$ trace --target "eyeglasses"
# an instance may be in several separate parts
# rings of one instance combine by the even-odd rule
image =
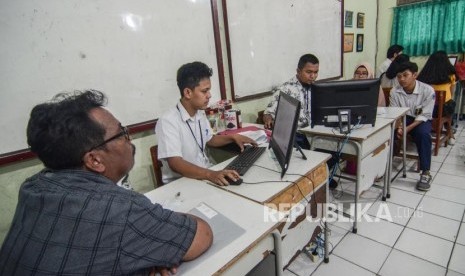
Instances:
[[[131,139],[129,133],[128,128],[124,126],[120,126],[121,132],[105,140],[101,143],[97,145],[92,147],[89,151],[93,150],[97,148],[101,147],[106,144],[123,136],[124,136],[127,141],[130,141]]]
[[[355,75],[365,76],[368,76],[368,72],[357,72],[356,70]]]

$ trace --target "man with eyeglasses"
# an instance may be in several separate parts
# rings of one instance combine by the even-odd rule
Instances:
[[[153,204],[144,195],[119,187],[115,184],[128,173],[134,164],[135,147],[130,141],[128,130],[108,111],[103,108],[106,98],[103,93],[93,90],[60,95],[50,102],[37,105],[32,110],[27,128],[27,140],[31,149],[45,165],[45,169],[26,180],[20,188],[17,208],[8,234],[0,250],[0,275],[43,275],[84,274],[97,275],[146,274],[157,271],[165,275],[176,272],[176,267],[183,261],[193,260],[208,249],[212,242],[212,230],[205,221],[197,217],[164,209],[158,204]]]

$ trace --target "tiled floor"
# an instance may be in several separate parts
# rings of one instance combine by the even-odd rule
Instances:
[[[465,121],[460,121],[456,136],[457,140],[455,145],[440,149],[439,155],[432,158],[431,171],[433,178],[431,191],[421,192],[414,188],[419,176],[415,171],[417,165],[409,160],[407,178],[399,176],[391,186],[391,197],[385,203],[380,197],[371,195],[364,199],[363,203],[372,205],[367,212],[369,220],[358,222],[358,233],[353,235],[350,222],[335,222],[330,225],[330,250],[329,263],[313,263],[305,254],[301,254],[285,271],[283,275],[310,275],[314,276],[329,275],[380,275],[393,276],[432,275],[465,276],[465,223],[464,219],[465,205]],[[394,172],[399,169],[400,160],[396,160]],[[386,219],[388,213],[391,219]]]

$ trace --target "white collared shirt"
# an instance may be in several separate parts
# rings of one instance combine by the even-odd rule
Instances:
[[[156,124],[155,133],[158,139],[158,157],[162,162],[163,166],[162,168],[163,182],[166,184],[182,176],[170,169],[166,158],[179,156],[185,160],[200,167],[207,168],[212,165],[209,160],[205,151],[206,144],[213,136],[212,130],[206,116],[205,111],[199,109],[192,118],[179,101],[176,106],[170,109],[160,117]]]
[[[391,91],[390,96],[390,106],[397,107],[408,107],[407,115],[415,117],[415,120],[419,120],[424,121],[431,120],[435,102],[435,92],[433,88],[429,85],[419,81],[416,81],[416,84],[414,90],[411,94],[407,94],[401,86],[394,87]],[[421,114],[416,114],[416,111],[421,109]]]

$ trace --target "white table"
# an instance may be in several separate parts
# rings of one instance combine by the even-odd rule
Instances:
[[[324,202],[317,202],[319,204],[328,202],[328,185],[326,185],[328,180],[328,170],[326,162],[330,157],[330,154],[306,150],[303,151],[308,160],[303,160],[302,156],[299,152],[294,150],[290,161],[289,168],[281,181],[280,174],[281,171],[278,162],[272,159],[271,154],[271,150],[267,150],[255,163],[247,172],[243,177],[243,184],[236,186],[232,185],[228,186],[215,186],[255,202],[266,205],[286,213],[287,218],[296,218],[295,220],[291,219],[279,227],[283,239],[281,247],[283,267],[285,266],[294,258],[299,254],[304,245],[308,244],[315,228],[319,225],[319,221],[313,221],[307,219],[306,208],[310,209],[312,197],[319,189],[326,189]],[[221,170],[233,159],[229,159],[211,168],[213,170]],[[322,211],[321,217],[326,217],[326,205],[320,206]],[[325,262],[328,262],[328,252],[327,243],[325,243]],[[327,224],[323,229],[326,238],[327,236]]]
[[[282,271],[280,256],[280,241],[281,237],[275,229],[281,223],[277,221],[264,221],[264,214],[269,211],[276,212],[267,207],[212,186],[202,181],[186,178],[182,178],[144,194],[154,203],[160,203],[163,207],[177,211],[187,213],[201,203],[204,203],[245,230],[246,231],[230,243],[221,248],[214,248],[215,240],[211,248],[203,255],[193,261],[182,263],[178,269],[178,275],[211,275],[215,274],[228,275],[243,275],[248,272],[265,257],[267,253],[275,250],[276,256],[276,270],[280,275]]]
[[[346,145],[342,148],[342,152],[346,154],[357,156],[357,169],[355,191],[355,207],[353,229],[353,233],[357,233],[358,207],[358,203],[363,179],[361,170],[362,166],[362,160],[373,154],[377,151],[384,150],[386,146],[389,146],[392,134],[392,126],[394,119],[390,118],[377,118],[375,126],[368,125],[364,125],[359,128],[352,129]],[[339,143],[345,139],[347,135],[339,133],[339,129],[336,129],[323,126],[316,126],[312,128],[309,126],[298,130],[309,137],[311,149],[319,148],[334,151],[337,149]],[[384,190],[386,190],[389,181],[386,177],[384,180]],[[385,159],[387,163],[388,158]]]
[[[383,193],[383,201],[390,197],[390,185],[395,178],[395,177],[391,178],[392,170],[393,147],[395,131],[395,124],[398,119],[402,118],[403,122],[402,124],[403,130],[402,144],[403,146],[403,166],[402,170],[404,179],[406,176],[406,134],[407,136],[406,129],[406,114],[410,108],[404,107],[378,107],[377,118],[384,118],[393,119],[391,126],[391,143],[387,173],[387,178],[389,179],[388,184]]]

